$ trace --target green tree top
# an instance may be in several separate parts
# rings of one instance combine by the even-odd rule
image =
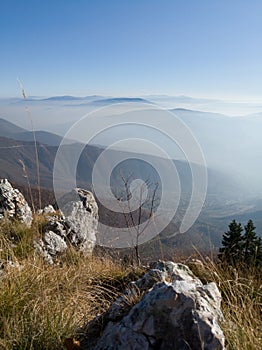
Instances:
[[[249,220],[246,226],[245,227],[245,232],[243,236],[244,245],[243,250],[243,256],[244,262],[250,265],[254,260],[256,257],[256,251],[257,243],[258,239],[255,232],[256,227],[254,225],[252,220]]]
[[[255,231],[256,227],[254,225],[252,220],[249,220],[244,227],[245,231],[243,235],[242,234],[243,229],[241,223],[237,223],[234,219],[229,225],[229,230],[224,233],[222,241],[222,248],[219,249],[218,257],[220,261],[225,262],[231,265],[236,267],[238,263],[242,263],[249,267],[262,267],[262,240],[257,235]]]
[[[234,219],[229,225],[229,229],[228,231],[224,233],[223,237],[222,242],[223,247],[219,249],[219,253],[218,258],[222,261],[224,261],[232,265],[234,265],[243,259],[242,258],[243,240],[242,233],[243,229],[241,223],[237,223]]]

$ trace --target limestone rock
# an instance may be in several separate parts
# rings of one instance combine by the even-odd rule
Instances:
[[[46,215],[55,214],[56,212],[53,206],[51,205],[49,205],[43,208],[44,209],[39,209],[37,213],[41,215],[41,214]]]
[[[69,243],[77,249],[88,255],[91,255],[96,241],[96,233],[98,222],[98,207],[92,193],[83,189],[76,188],[71,192],[63,197],[59,204],[63,211],[55,211],[53,207],[49,206],[40,211],[48,221],[45,227],[41,240],[34,243],[36,249],[44,258],[48,263],[52,264],[56,258],[68,248],[67,244]]]
[[[139,280],[131,284],[129,289],[112,304],[108,311],[90,322],[84,330],[84,336],[80,342],[81,348],[87,350],[100,350],[104,349],[119,350],[125,349],[136,350],[151,350],[155,349],[164,350],[197,350],[201,349],[210,350],[225,350],[223,333],[218,323],[224,321],[220,307],[221,299],[220,293],[215,283],[203,284],[199,279],[195,277],[187,266],[170,262],[154,263],[152,269]],[[130,298],[136,291],[144,296],[133,306],[127,306],[126,298]]]
[[[1,179],[0,182],[0,219],[6,215],[9,219],[17,219],[25,224],[30,227],[32,222],[32,211],[21,192],[17,189],[14,189],[7,179]]]
[[[35,246],[39,251],[43,250],[43,255],[48,262],[52,264],[53,260],[52,259],[62,253],[67,249],[67,245],[65,240],[60,236],[54,232],[52,231],[48,231],[44,233],[44,235],[43,239],[41,242],[39,246],[35,242]]]
[[[92,193],[84,189],[76,188],[62,198],[61,201],[62,207],[60,208],[64,214],[66,223],[69,228],[68,237],[71,243],[76,246],[82,251],[88,254],[91,254],[95,245],[96,239],[96,235],[98,223],[98,207],[96,202]]]

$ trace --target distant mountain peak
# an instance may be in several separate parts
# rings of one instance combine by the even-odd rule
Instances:
[[[83,97],[79,97],[67,95],[63,95],[59,96],[54,96],[43,99],[40,100],[45,101],[59,101],[76,100],[80,100],[84,99]]]
[[[150,103],[150,104],[154,103],[143,98],[137,97],[111,97],[113,98],[109,98],[97,100],[93,101],[94,104],[108,104],[125,103]]]

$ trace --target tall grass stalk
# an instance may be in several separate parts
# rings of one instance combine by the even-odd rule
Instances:
[[[42,206],[41,203],[41,189],[40,176],[40,172],[39,157],[37,143],[36,134],[35,130],[32,115],[29,106],[26,105],[25,109],[29,119],[33,136],[34,142],[35,155],[36,163],[37,178],[38,198],[39,206],[40,210]],[[25,92],[24,88],[20,80],[18,79],[17,79],[23,98],[26,102],[27,98],[27,96]]]
[[[33,211],[34,214],[36,212],[35,209],[33,197],[32,190],[28,174],[26,168],[25,164],[20,158],[19,161],[21,163],[24,175],[27,181],[28,190],[29,192],[29,196],[30,198]]]

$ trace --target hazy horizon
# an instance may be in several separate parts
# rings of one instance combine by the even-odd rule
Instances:
[[[262,45],[261,39],[262,23],[261,19],[262,7],[261,1],[255,0],[248,2],[241,0],[200,1],[196,2],[192,0],[185,2],[168,0],[161,2],[157,0],[125,2],[119,0],[94,2],[80,1],[54,1],[37,2],[30,0],[23,2],[16,0],[1,3],[1,10],[3,15],[0,24],[1,61],[0,68],[0,96],[19,96],[17,77],[21,80],[28,95],[40,96],[71,95],[81,96],[94,94],[110,96],[142,96],[150,94],[166,94],[174,96],[182,95],[215,99],[244,100],[259,100],[262,93],[261,81],[262,77],[261,63]]]

